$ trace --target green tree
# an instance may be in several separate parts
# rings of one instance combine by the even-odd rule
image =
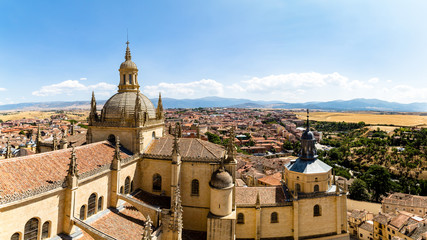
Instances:
[[[349,188],[350,198],[355,200],[364,201],[368,201],[369,199],[369,195],[367,189],[367,185],[363,180],[359,179],[355,179]]]
[[[208,141],[216,144],[221,144],[222,142],[219,136],[215,134],[208,132],[206,132],[206,134],[208,137]]]
[[[368,186],[372,191],[373,198],[375,202],[380,202],[381,196],[386,194],[391,190],[392,184],[390,174],[387,170],[387,169],[381,166],[377,165],[374,165],[370,166],[367,172],[363,175],[363,179],[364,179]]]

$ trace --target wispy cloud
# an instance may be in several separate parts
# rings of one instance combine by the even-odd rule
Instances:
[[[165,96],[175,98],[194,98],[206,96],[221,96],[224,92],[224,88],[223,84],[211,79],[201,79],[203,80],[184,83],[168,83],[162,82],[157,85],[153,85],[144,87],[143,92],[150,97],[156,97],[160,91],[164,97]]]
[[[0,88],[0,91],[6,91],[6,88]]]
[[[88,79],[86,78],[80,78],[80,81],[84,81]]]
[[[44,86],[42,86],[39,90],[35,91],[32,92],[32,95],[37,96],[45,97],[46,96],[52,96],[61,94],[72,95],[77,91],[88,91],[93,90],[110,91],[116,89],[116,86],[114,85],[103,82],[93,85],[85,85],[81,83],[77,80],[68,80],[55,84]]]

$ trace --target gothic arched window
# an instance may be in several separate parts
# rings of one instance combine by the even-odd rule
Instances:
[[[237,224],[244,224],[244,214],[243,213],[239,213],[237,216]]]
[[[312,215],[315,216],[321,216],[321,209],[319,205],[315,205],[313,209],[314,214]]]
[[[107,139],[112,145],[115,145],[116,143],[116,139],[115,135],[111,134],[110,134]]]
[[[193,179],[191,185],[191,195],[198,196],[199,194],[199,181],[197,179]]]
[[[83,220],[85,219],[85,215],[86,207],[84,204],[80,209],[80,219]]]
[[[10,240],[20,240],[20,233],[15,233],[11,236]]]
[[[125,194],[129,194],[130,192],[130,178],[129,176],[125,179],[124,192]]]
[[[88,204],[87,217],[89,217],[95,214],[96,202],[96,194],[94,193],[92,193],[89,198],[88,200]]]
[[[25,224],[24,235],[24,240],[37,240],[38,236],[39,228],[39,220],[36,218],[32,218]]]
[[[297,192],[301,192],[301,188],[300,184],[296,183],[295,186],[295,191]]]
[[[120,193],[123,194],[124,193],[124,189],[122,185],[120,188]]]
[[[99,197],[98,202],[98,207],[97,208],[98,212],[101,211],[102,211],[103,205],[103,197],[101,197],[103,196]]]
[[[271,223],[278,223],[278,213],[277,212],[273,212],[272,214],[271,212]]]
[[[153,191],[159,192],[160,190],[161,192],[162,186],[162,177],[158,174],[157,173],[153,175],[153,183],[152,187]]]
[[[48,239],[49,237],[50,227],[50,223],[51,222],[47,221],[42,225],[42,232],[41,239]]]
[[[134,181],[131,181],[130,186],[130,191],[133,192],[134,190]]]
[[[319,192],[319,185],[316,184],[314,187],[314,192]]]

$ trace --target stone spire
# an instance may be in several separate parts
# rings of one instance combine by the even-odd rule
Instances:
[[[158,120],[163,118],[164,114],[163,111],[164,111],[162,103],[161,93],[159,91],[159,95],[158,104],[156,110],[156,117]]]
[[[75,148],[73,147],[71,152],[70,163],[68,164],[69,168],[67,174],[69,176],[78,176],[77,164],[77,160],[76,155]]]
[[[79,176],[78,174],[77,163],[76,152],[74,147],[73,147],[71,152],[70,163],[68,164],[69,168],[68,167],[66,179],[67,185],[68,188],[73,189],[77,187],[77,180]]]
[[[180,123],[178,122],[176,125],[176,133],[174,133],[178,135],[178,138],[182,138],[182,128]]]
[[[40,126],[39,124],[37,128],[36,143],[36,153],[40,153],[41,151],[41,133]]]
[[[113,158],[112,164],[111,168],[114,170],[120,170],[121,166],[121,162],[120,147],[120,141],[119,136],[116,136],[115,151]]]
[[[129,41],[127,41],[126,44],[127,45],[126,50],[125,59],[126,61],[130,61],[131,59],[131,55],[129,45]]]
[[[7,140],[6,149],[6,154],[5,158],[12,158],[12,154],[11,147],[10,139]]]
[[[180,236],[182,231],[183,223],[182,219],[183,209],[181,202],[180,188],[176,186],[174,196],[173,205],[171,211],[171,219],[169,223],[169,229],[178,233],[178,236]]]
[[[230,129],[229,140],[226,148],[227,154],[226,162],[231,162],[235,161],[236,151],[234,144],[235,135],[235,131],[234,126]]]
[[[152,221],[149,215],[148,214],[145,224],[144,229],[143,236],[142,240],[152,240]]]
[[[180,155],[179,144],[178,136],[177,131],[177,129],[175,129],[174,139],[173,143],[172,156],[175,156]]]
[[[53,141],[52,139],[53,143],[53,151],[58,150],[58,144],[57,137],[56,133],[53,133]]]
[[[144,120],[145,120],[143,115],[141,102],[141,98],[139,92],[136,92],[135,107],[134,112],[135,110],[135,123],[136,127],[138,127],[144,124]]]
[[[200,139],[201,138],[200,129],[200,125],[197,126],[196,134],[196,138]]]
[[[64,130],[62,130],[62,137],[60,141],[60,148],[62,149],[66,149],[68,147],[68,143],[66,131]]]
[[[94,125],[92,124],[98,120],[98,117],[96,107],[96,101],[94,93],[94,91],[92,91],[91,108],[90,114],[89,117],[89,125]]]
[[[317,153],[315,145],[316,141],[314,134],[310,131],[309,122],[309,112],[307,108],[307,127],[305,131],[303,133],[301,137],[301,150],[300,159],[305,160],[310,160],[308,161],[315,160],[317,157]]]

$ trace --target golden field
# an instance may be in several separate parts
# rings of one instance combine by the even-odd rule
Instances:
[[[427,116],[425,116],[414,114],[406,114],[402,113],[396,114],[373,113],[359,112],[310,112],[310,120],[322,121],[339,122],[343,121],[346,122],[353,122],[357,123],[362,121],[368,124],[389,125],[391,124],[397,126],[410,126],[427,127]],[[301,113],[296,113],[299,119],[306,119],[306,112],[299,112]]]
[[[50,118],[50,116],[54,115],[58,115],[58,112],[52,111],[14,111],[12,112],[0,112],[0,119],[4,121],[12,120],[27,119],[41,119]],[[88,115],[89,115],[89,111],[65,111],[64,114],[68,115],[68,119],[71,119],[79,121],[84,121],[86,120]]]

